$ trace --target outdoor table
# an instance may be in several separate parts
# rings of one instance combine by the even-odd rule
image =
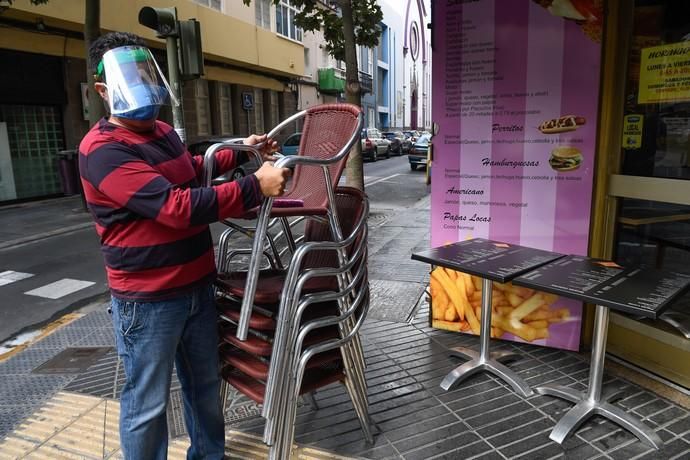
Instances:
[[[611,262],[577,256],[568,256],[513,279],[514,284],[595,304],[596,308],[588,387],[585,393],[568,387],[551,385],[536,388],[537,393],[559,397],[577,404],[558,421],[549,438],[560,443],[593,414],[607,418],[630,431],[641,440],[658,449],[663,443],[654,431],[623,410],[613,405],[609,401],[619,395],[620,391],[608,392],[602,396],[602,382],[609,317],[609,308],[636,315],[656,319],[663,310],[690,287],[690,275],[647,268],[623,268]]]
[[[513,352],[490,352],[489,347],[491,328],[492,300],[492,281],[505,283],[520,275],[545,264],[565,256],[557,253],[477,238],[435,248],[427,251],[412,254],[412,259],[470,274],[482,278],[482,298],[480,328],[480,353],[464,347],[451,348],[451,355],[466,358],[470,360],[457,367],[442,380],[441,387],[445,390],[449,390],[470,376],[481,371],[487,371],[504,380],[518,393],[526,397],[534,394],[528,384],[502,363],[520,357]]]

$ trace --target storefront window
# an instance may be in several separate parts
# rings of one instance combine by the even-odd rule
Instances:
[[[23,199],[50,195],[60,192],[60,186],[57,169],[57,153],[65,148],[61,114],[58,106],[19,105],[0,105],[0,122],[5,122],[9,148],[9,152],[0,153],[3,158],[2,167],[7,169],[2,172],[3,181],[12,176],[16,192],[7,198]]]
[[[690,2],[679,0],[636,0],[633,12],[634,16],[626,76],[620,174],[624,176],[612,192],[618,199],[614,253],[615,260],[624,267],[641,265],[673,271],[687,272],[690,255],[690,197],[680,191],[685,183],[677,181],[690,179]],[[674,303],[658,321],[644,320],[644,324],[651,326],[643,336],[656,339],[662,331],[690,336],[690,293]],[[617,348],[624,358],[632,361],[645,354],[628,342]],[[671,377],[687,383],[689,376],[677,377]],[[655,370],[667,376],[667,370]]]
[[[624,127],[622,137],[622,164],[621,173],[627,175],[664,178],[690,179],[690,2],[682,0],[639,0],[635,3],[633,28],[627,74]]]

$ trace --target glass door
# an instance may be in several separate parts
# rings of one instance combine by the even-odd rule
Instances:
[[[647,265],[670,270],[690,272],[690,2],[683,0],[636,0],[630,3],[619,1],[620,15],[627,15],[627,20],[620,20],[617,28],[608,32],[626,34],[627,48],[626,72],[619,72],[619,82],[624,88],[617,115],[621,134],[611,162],[608,190],[611,201],[610,219],[612,258],[622,265]],[[613,314],[608,348],[611,353],[690,389],[690,293],[678,302],[658,321],[641,320],[620,314]]]

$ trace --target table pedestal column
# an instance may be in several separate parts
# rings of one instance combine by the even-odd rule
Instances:
[[[591,362],[588,388],[586,392],[580,392],[566,386],[544,386],[535,389],[539,394],[555,396],[576,403],[558,422],[550,434],[550,439],[556,442],[561,443],[584,422],[592,415],[599,415],[612,421],[631,432],[642,441],[657,449],[662,445],[662,441],[654,431],[636,418],[608,402],[619,395],[621,391],[613,391],[602,396],[601,391],[609,317],[609,309],[597,304],[596,311]]]
[[[500,362],[518,359],[520,355],[510,352],[489,352],[491,329],[492,299],[492,280],[482,279],[482,304],[481,315],[480,348],[479,353],[464,347],[457,347],[450,350],[452,355],[466,358],[471,360],[454,369],[442,380],[441,387],[445,390],[449,390],[457,385],[470,376],[479,372],[484,371],[494,374],[509,384],[514,391],[525,397],[533,395],[531,388],[514,372]]]

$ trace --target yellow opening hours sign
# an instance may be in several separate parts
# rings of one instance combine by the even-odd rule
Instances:
[[[649,103],[670,102],[690,100],[690,42],[681,42],[672,44],[641,49],[641,58],[638,103],[642,104]]]

